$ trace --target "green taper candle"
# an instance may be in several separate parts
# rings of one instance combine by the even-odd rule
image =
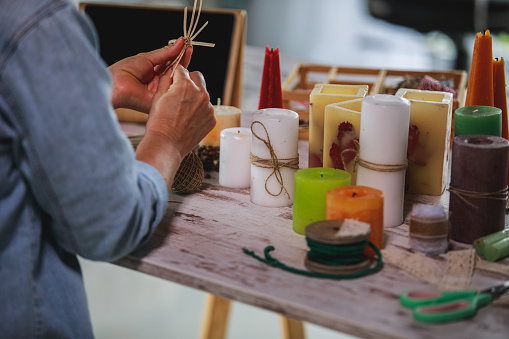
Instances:
[[[480,134],[491,135],[500,137],[502,132],[502,111],[498,108],[490,106],[465,106],[455,110],[454,115],[454,135],[457,136],[469,134]]]
[[[326,193],[334,188],[351,184],[351,175],[346,171],[337,169],[316,167],[312,168],[298,170],[295,175],[294,201],[293,206],[293,230],[299,234],[304,235],[306,226],[311,223],[316,221],[325,220]]]

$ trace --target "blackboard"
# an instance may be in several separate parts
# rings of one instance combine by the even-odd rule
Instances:
[[[139,6],[82,2],[79,7],[89,16],[97,31],[100,47],[100,54],[106,63],[110,65],[123,58],[162,47],[167,44],[169,40],[183,36],[184,8],[168,7]],[[238,91],[236,80],[241,69],[240,65],[245,33],[245,11],[206,9],[202,8],[197,30],[208,20],[208,24],[195,40],[202,42],[215,43],[215,47],[195,46],[191,62],[188,68],[191,71],[198,70],[204,74],[211,100],[215,104],[219,97],[224,105],[235,104],[234,92]],[[188,14],[187,25],[191,19],[192,8],[188,8]]]

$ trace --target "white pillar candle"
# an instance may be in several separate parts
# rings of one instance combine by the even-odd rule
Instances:
[[[298,168],[298,141],[299,117],[297,113],[288,109],[269,108],[253,112],[253,122],[251,126],[252,136],[251,152],[252,156],[251,163],[251,190],[250,194],[251,202],[258,205],[269,207],[276,207],[289,206],[293,204],[294,186],[294,175]],[[272,162],[272,155],[276,157],[280,166],[279,170],[275,169]],[[293,168],[287,167],[293,162]],[[262,165],[269,161],[269,165]],[[269,147],[273,150],[272,154]]]
[[[250,128],[245,128],[238,127],[234,128],[228,128],[221,131],[220,136],[220,151],[219,174],[219,185],[231,188],[246,188],[250,186],[250,171],[251,166],[250,162],[251,140],[251,136],[252,134]]]
[[[367,186],[379,189],[384,193],[384,227],[393,227],[403,224],[403,213],[405,182],[405,174],[407,158],[410,106],[410,101],[404,98],[383,94],[364,97],[362,104],[360,133],[359,137],[360,147],[357,180],[357,185]]]

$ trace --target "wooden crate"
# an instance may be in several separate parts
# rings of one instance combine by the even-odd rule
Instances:
[[[463,70],[441,71],[427,71],[393,70],[362,68],[352,68],[322,65],[312,64],[298,64],[289,74],[282,85],[283,103],[284,108],[291,109],[298,113],[301,124],[301,129],[300,134],[301,138],[306,138],[306,124],[309,120],[309,96],[315,84],[320,83],[352,85],[369,85],[369,95],[380,94],[395,94],[398,88],[398,84],[407,77],[423,77],[427,75],[437,80],[446,81],[450,87],[456,90],[457,94],[453,102],[453,112],[457,107],[462,107],[464,102],[467,78],[467,73]]]

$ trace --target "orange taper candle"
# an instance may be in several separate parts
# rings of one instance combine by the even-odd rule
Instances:
[[[470,66],[469,76],[467,88],[467,94],[466,94],[464,106],[470,106],[471,97],[470,95],[472,92],[472,86],[474,82],[474,75],[475,69],[474,65],[476,64],[477,55],[479,47],[479,38],[481,35],[479,32],[475,37],[474,45],[473,50],[471,62],[471,68]]]
[[[507,140],[509,140],[508,124],[507,99],[506,87],[505,76],[505,64],[504,59],[502,56],[499,61],[498,57],[494,62],[493,60],[493,66],[494,100],[494,106],[502,110],[502,132],[501,136]],[[508,173],[507,180],[509,184],[509,171]]]
[[[371,234],[368,240],[382,250],[384,242],[383,229],[384,220],[383,213],[384,199],[383,192],[377,189],[365,186],[357,186],[349,185],[336,188],[326,193],[326,220],[336,220],[353,219],[371,224]],[[370,256],[374,256],[374,251],[368,247],[365,253]]]
[[[494,106],[502,110],[502,137],[509,140],[508,133],[508,126],[507,103],[506,85],[505,78],[505,65],[504,58],[502,57],[499,59],[493,60],[493,77],[494,99]]]
[[[476,35],[477,49],[474,45],[474,53],[472,58],[472,62],[470,70],[469,82],[467,94],[465,102],[465,106],[494,106],[493,85],[493,67],[492,44],[492,38],[488,29],[483,34],[479,32]]]

